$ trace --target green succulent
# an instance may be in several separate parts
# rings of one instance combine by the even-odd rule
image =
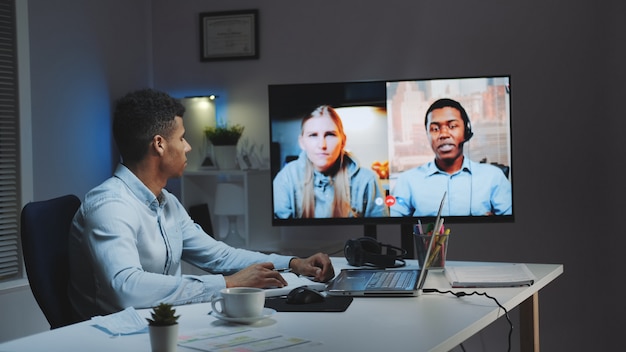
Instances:
[[[243,133],[244,128],[245,127],[239,124],[228,126],[205,127],[204,132],[205,136],[209,139],[212,144],[217,146],[224,145],[236,145]]]
[[[160,303],[158,306],[154,307],[151,313],[152,318],[146,318],[150,326],[164,326],[175,325],[180,315],[175,315],[176,311],[173,309],[171,304],[164,303]]]

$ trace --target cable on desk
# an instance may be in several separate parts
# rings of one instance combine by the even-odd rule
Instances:
[[[509,317],[508,310],[503,306],[500,303],[495,297],[491,296],[484,292],[476,292],[478,291],[468,292],[460,291],[456,292],[449,290],[445,291],[441,291],[437,289],[423,289],[423,293],[430,293],[451,294],[459,298],[466,296],[477,295],[484,296],[491,299],[496,303],[498,307],[504,311],[506,319],[509,325],[508,343],[508,347],[507,351],[511,352],[511,341],[513,330],[513,324]]]

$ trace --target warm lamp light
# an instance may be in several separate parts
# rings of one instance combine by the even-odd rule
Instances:
[[[228,217],[229,225],[228,233],[224,241],[230,245],[236,247],[243,247],[246,243],[239,233],[237,227],[237,216],[246,214],[244,213],[245,204],[244,191],[241,185],[230,183],[218,183],[216,193],[214,211],[215,215],[226,216]]]
[[[208,110],[213,103],[214,105],[214,100],[219,97],[220,96],[218,96],[214,94],[209,94],[211,95],[199,96],[187,96],[184,98],[190,100],[192,105],[189,107],[193,110],[199,110],[201,111]]]

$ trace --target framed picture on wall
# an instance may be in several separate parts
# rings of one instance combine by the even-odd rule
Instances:
[[[259,55],[258,30],[258,10],[255,9],[251,10],[244,10],[200,13],[200,41],[201,61],[229,60],[240,59],[258,59]]]

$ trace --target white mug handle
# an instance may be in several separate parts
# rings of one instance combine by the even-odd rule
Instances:
[[[224,298],[221,296],[217,297],[214,297],[211,302],[212,309],[221,315],[224,315],[223,310],[224,305],[223,304]],[[222,309],[222,310],[217,309],[216,304],[219,303]]]

